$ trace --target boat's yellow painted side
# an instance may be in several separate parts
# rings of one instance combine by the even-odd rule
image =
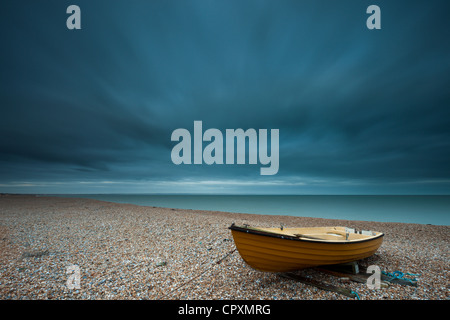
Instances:
[[[236,247],[245,262],[255,269],[263,271],[276,272],[286,272],[315,266],[344,263],[359,260],[373,255],[381,245],[383,237],[381,233],[367,239],[332,241],[320,241],[296,239],[284,239],[277,237],[234,230],[232,229],[232,233]]]

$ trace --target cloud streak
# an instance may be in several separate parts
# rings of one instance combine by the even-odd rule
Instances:
[[[82,12],[82,30],[69,31],[65,26],[67,4],[60,1],[37,3],[32,1],[8,2],[1,13],[0,33],[3,40],[1,56],[0,192],[35,192],[58,189],[64,192],[82,192],[87,190],[157,192],[193,192],[189,181],[197,184],[197,192],[225,192],[302,193],[448,193],[450,189],[450,59],[450,33],[445,14],[449,5],[444,1],[421,2],[417,1],[380,1],[383,29],[371,32],[365,27],[366,5],[349,1],[301,1],[132,1],[81,1],[77,2]],[[201,120],[206,128],[280,129],[280,168],[277,176],[261,178],[257,167],[252,165],[220,166],[175,166],[171,161],[171,133],[178,128],[192,128],[194,120]]]

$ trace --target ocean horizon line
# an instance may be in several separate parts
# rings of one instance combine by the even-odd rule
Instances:
[[[269,215],[282,215],[325,218],[330,219],[412,223],[442,225],[450,225],[450,196],[446,195],[259,195],[245,195],[241,194],[235,195],[228,194],[224,195],[206,194],[70,194],[61,194],[54,197],[87,198],[118,203],[126,203],[138,205],[166,208],[215,211]]]
[[[450,225],[450,195],[444,195],[348,195],[338,195],[334,194],[324,195],[258,194],[195,194],[179,193],[173,194],[131,193],[64,194],[28,194],[28,196],[43,197],[59,197],[92,199],[109,202],[154,207],[193,210],[199,210],[266,215],[280,215],[323,218],[328,219],[409,223],[440,225]]]
[[[197,196],[195,195],[204,196],[381,196],[385,197],[392,196],[394,197],[399,196],[405,197],[410,196],[414,197],[415,196],[450,196],[450,194],[427,194],[423,193],[413,194],[388,194],[378,193],[374,194],[364,193],[359,194],[357,193],[321,193],[313,194],[315,193],[307,194],[290,194],[282,193],[284,194],[270,193],[137,193],[133,192],[129,193],[119,192],[90,193],[22,193],[16,193],[0,192],[0,194],[5,195],[36,195],[51,196],[55,195],[59,196],[64,195],[71,195],[69,196],[78,195],[140,195],[144,196],[147,195],[151,196],[153,195],[157,196],[164,195],[178,195]]]

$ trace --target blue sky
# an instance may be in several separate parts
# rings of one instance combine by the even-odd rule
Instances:
[[[448,1],[243,1],[207,0],[129,1],[8,1],[2,4],[0,30],[2,42],[0,82],[0,192],[47,193],[108,193],[112,192],[167,193],[377,194],[450,194],[450,27],[448,23]],[[179,127],[193,131],[194,120],[202,120],[204,129],[280,129],[279,172],[272,176],[260,176],[259,165],[174,165],[171,160],[171,133]],[[66,8],[73,3],[81,8],[81,30],[68,30]],[[368,30],[366,8],[375,3],[381,8],[381,30]]]

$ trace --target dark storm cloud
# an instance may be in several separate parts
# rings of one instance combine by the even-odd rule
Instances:
[[[201,191],[228,183],[245,192],[250,186],[263,185],[272,191],[309,192],[308,186],[361,187],[366,192],[396,183],[402,185],[394,192],[448,192],[450,177],[450,58],[450,36],[446,14],[447,2],[378,1],[382,14],[382,29],[369,31],[365,26],[367,2],[341,1],[190,1],[76,1],[82,12],[82,30],[67,30],[65,10],[71,3],[64,1],[9,1],[2,9],[1,26],[2,50],[1,54],[0,183],[3,191],[15,186],[64,182],[105,183],[109,186],[120,182],[129,187],[143,183],[139,191],[151,190],[144,182],[159,182],[162,191],[192,191],[192,183]],[[275,177],[259,177],[259,166],[175,166],[170,160],[171,134],[174,129],[182,127],[192,131],[194,120],[202,120],[204,128],[255,128],[280,129],[280,171]],[[414,189],[401,188],[414,183]]]

